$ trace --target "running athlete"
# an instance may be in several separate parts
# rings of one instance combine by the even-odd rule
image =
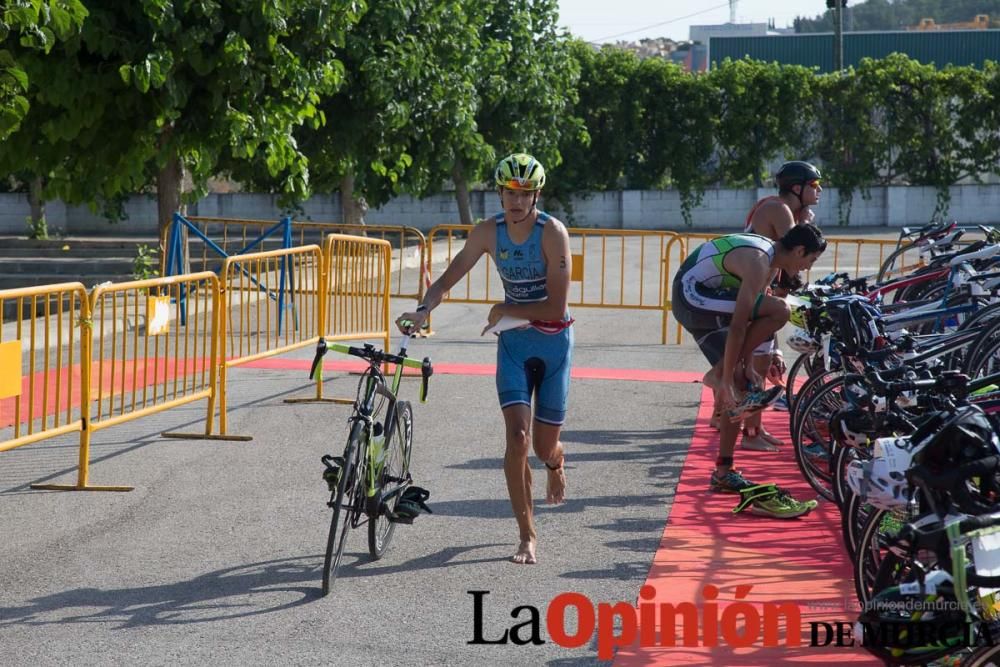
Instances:
[[[721,410],[719,455],[709,483],[712,491],[734,493],[753,485],[733,468],[733,456],[740,419],[748,413],[764,408],[778,396],[780,387],[764,392],[762,380],[749,362],[753,349],[773,336],[788,320],[790,313],[787,303],[782,299],[765,294],[775,268],[794,274],[809,269],[826,248],[826,242],[818,228],[810,223],[795,226],[777,242],[752,234],[736,234],[721,237],[705,243],[691,252],[674,277],[672,291],[672,309],[677,320],[695,339],[711,367],[702,380],[715,392],[717,405]],[[783,496],[758,512],[779,518],[791,518],[808,512],[812,506]]]
[[[818,203],[822,189],[820,185],[821,173],[815,166],[802,160],[783,163],[774,177],[779,194],[766,197],[758,201],[747,216],[744,232],[757,234],[776,241],[786,234],[794,225],[812,221],[814,216],[810,207]],[[741,448],[762,451],[777,451],[783,443],[764,428],[761,422],[761,412],[747,416],[742,429]],[[756,372],[766,378],[772,372],[775,379],[781,380],[785,372],[785,366],[775,337],[754,349],[753,361]],[[781,287],[794,285],[798,278],[777,275],[778,287],[774,292],[776,296],[783,296],[788,292]],[[789,409],[782,395],[775,403],[775,409]]]
[[[505,474],[511,504],[519,529],[519,545],[512,559],[515,564],[536,564],[537,535],[533,518],[531,471],[528,461],[529,445],[547,468],[547,502],[562,503],[565,494],[564,449],[559,437],[566,413],[573,337],[567,306],[571,269],[569,237],[564,224],[535,207],[546,177],[542,164],[529,155],[517,152],[501,160],[493,174],[503,212],[474,226],[464,246],[439,279],[432,284],[415,311],[402,314],[395,323],[405,333],[419,331],[431,310],[438,306],[444,295],[487,254],[495,261],[505,289],[505,302],[491,307],[484,333],[505,315],[530,321],[530,326],[502,331],[498,341],[496,384],[506,429]],[[534,416],[531,402],[534,393]]]

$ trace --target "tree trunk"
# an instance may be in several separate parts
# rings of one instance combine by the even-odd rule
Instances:
[[[30,215],[29,226],[32,238],[39,238],[43,239],[48,238],[48,232],[45,217],[45,200],[43,194],[43,188],[44,184],[42,176],[34,176],[29,183],[29,193]]]
[[[452,177],[456,190],[456,199],[459,211],[459,218],[460,224],[467,225],[473,225],[468,185],[464,171],[464,164],[461,157],[456,157],[452,170]]]
[[[183,165],[175,152],[157,174],[157,196],[158,234],[160,241],[160,257],[166,258],[166,234],[172,221],[174,212],[184,213],[181,201],[183,177]],[[183,247],[183,265],[185,273],[189,272],[190,267],[187,249],[187,237],[185,233]],[[161,144],[165,142],[169,137],[170,132],[168,130],[161,138]]]
[[[366,225],[364,215],[367,211],[367,204],[364,197],[355,197],[354,190],[354,186],[355,180],[353,172],[349,171],[341,178],[340,185],[340,191],[342,215],[343,223],[351,225]],[[358,235],[363,236],[368,236],[362,229]]]
[[[158,227],[161,238],[171,224],[174,212],[181,212],[181,190],[183,175],[183,168],[179,157],[174,154],[159,172],[157,182],[158,214]]]

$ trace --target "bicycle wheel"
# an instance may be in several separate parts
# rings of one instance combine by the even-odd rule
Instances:
[[[822,496],[828,500],[834,500],[833,481],[833,458],[836,454],[833,441],[829,428],[830,419],[844,404],[842,393],[846,376],[839,376],[829,381],[808,396],[801,396],[799,402],[802,407],[801,416],[797,421],[795,429],[791,434],[797,463],[806,481]]]
[[[884,261],[880,267],[875,280],[876,284],[882,284],[887,281],[887,275],[897,270],[896,261],[905,253],[913,250],[916,246],[914,242],[900,247],[893,251]]]
[[[344,462],[334,499],[329,503],[333,510],[333,514],[325,554],[322,587],[322,595],[327,595],[331,589],[341,562],[348,533],[357,513],[359,498],[363,497],[363,471],[361,463],[361,454],[363,449],[363,423],[359,421],[354,424],[344,455]]]
[[[857,454],[855,448],[844,446],[837,446],[832,467],[833,478],[832,482],[833,498],[842,512],[845,510],[847,501],[854,494],[847,484],[846,475],[847,468],[851,461],[857,458]]]
[[[789,368],[787,374],[785,392],[790,414],[794,409],[795,404],[798,394],[797,390],[799,385],[804,384],[810,374],[812,369],[815,365],[812,360],[813,355],[809,353],[802,353],[796,359]]]
[[[889,511],[874,509],[869,515],[857,544],[854,562],[854,582],[859,601],[863,607],[871,600],[876,590],[880,566],[889,553],[888,541],[895,536],[903,525],[913,519],[914,515],[906,507]]]
[[[869,515],[875,510],[871,505],[867,505],[862,498],[851,492],[845,500],[845,504],[841,514],[841,525],[843,541],[850,561],[853,563],[855,559],[858,540]]]
[[[1000,667],[1000,646],[988,646],[976,649],[961,662],[961,667]],[[967,651],[971,649],[964,649]]]
[[[794,409],[790,410],[790,431],[793,435],[799,427],[800,422],[804,419],[805,412],[804,408],[817,391],[830,381],[843,375],[843,371],[838,368],[830,371],[823,369],[812,375],[802,386],[800,390],[795,396],[795,402]]]
[[[391,428],[387,425],[387,435],[384,452],[385,458],[380,478],[376,484],[376,494],[370,506],[368,529],[369,553],[374,560],[380,559],[386,551],[391,541],[396,525],[387,518],[394,511],[401,492],[411,481],[409,470],[410,456],[412,448],[412,409],[409,402],[396,402],[394,413],[387,418],[387,424],[391,418],[394,423]],[[380,502],[384,493],[395,491],[385,502]]]

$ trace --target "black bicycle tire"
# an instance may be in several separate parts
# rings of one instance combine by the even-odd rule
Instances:
[[[362,445],[361,435],[364,426],[359,420],[353,427],[344,455],[344,461],[337,487],[324,559],[322,586],[322,596],[328,595],[336,578],[337,572],[341,563],[347,536],[352,523],[352,515],[356,509],[356,495],[362,470],[359,464]]]
[[[786,375],[785,392],[789,410],[789,421],[791,421],[791,414],[794,409],[795,400],[797,395],[795,388],[795,379],[801,369],[805,368],[808,376],[809,365],[808,367],[810,353],[801,353],[789,367]]]
[[[382,477],[376,485],[376,495],[380,497],[383,492],[387,476],[397,477],[404,480],[409,478],[409,465],[412,448],[412,407],[407,401],[397,402],[390,418],[396,419],[396,426],[392,429],[391,438],[386,440],[386,461]],[[368,538],[369,554],[373,560],[379,560],[385,555],[394,535],[396,524],[387,518],[387,514],[394,510],[399,498],[398,493],[383,507],[377,508],[369,518],[368,527]],[[392,460],[397,460],[401,463],[399,469],[394,471],[389,468]],[[393,458],[394,453],[398,454],[398,459]]]
[[[874,565],[873,577],[877,572],[881,557],[876,563],[870,563],[866,560],[866,556],[870,555],[874,547],[869,543],[878,538],[876,534],[883,518],[888,510],[875,510],[868,518],[856,544],[855,555],[852,561],[854,568],[854,578],[855,590],[859,601],[863,607],[871,600],[872,590],[868,585],[866,569],[868,565]]]
[[[860,507],[863,503],[860,497],[852,492],[845,500],[844,506],[841,510],[841,531],[845,549],[847,553],[849,562],[854,563],[856,547],[856,532],[854,528],[854,517],[860,511]]]
[[[960,667],[1000,667],[1000,644],[993,646],[985,646],[977,649],[960,663]]]
[[[994,351],[997,343],[1000,339],[1000,320],[990,324],[986,324],[978,336],[969,347],[966,353],[966,360],[963,366],[963,372],[971,377],[975,377],[974,371],[982,365],[983,358],[988,356],[988,353]]]
[[[855,456],[854,450],[850,447],[842,446],[837,449],[834,459],[833,476],[832,482],[833,488],[833,500],[843,513],[848,495],[852,493],[848,486],[843,474],[847,465]]]
[[[828,500],[834,500],[832,485],[832,474],[830,470],[820,471],[807,461],[802,449],[806,445],[802,442],[805,423],[804,419],[799,419],[794,430],[791,435],[797,465],[806,480],[815,491]],[[803,411],[808,414],[812,413],[816,408],[820,399],[827,398],[829,394],[842,390],[847,375],[840,375],[830,380],[817,389],[810,397],[804,398]],[[829,482],[829,486],[820,484],[816,476],[821,476]],[[828,443],[832,452],[833,443]]]
[[[796,403],[794,409],[790,410],[789,421],[790,429],[790,433],[794,433],[800,420],[805,405],[804,401],[815,391],[826,383],[837,377],[843,377],[844,373],[843,369],[838,367],[828,371],[823,368],[818,372],[810,376],[808,380],[803,384],[801,391],[796,394]]]
[[[876,278],[876,284],[883,284],[885,281],[885,274],[891,272],[896,259],[907,252],[912,250],[917,247],[915,243],[911,243],[907,245],[899,247],[889,254],[880,266]]]

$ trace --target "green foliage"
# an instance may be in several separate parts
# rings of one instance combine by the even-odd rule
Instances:
[[[576,101],[580,67],[570,55],[572,51],[568,37],[557,30],[558,8],[556,0],[493,0],[483,3],[487,15],[480,31],[481,49],[476,63],[477,101],[476,126],[482,137],[482,143],[458,142],[452,146],[465,167],[469,181],[487,180],[498,157],[516,151],[532,153],[549,169],[557,167],[562,161],[559,147],[563,137],[577,138],[582,130],[579,121],[568,113]]]
[[[25,220],[29,231],[28,238],[33,239],[39,239],[43,240],[49,238],[49,234],[47,226],[47,222],[45,216],[35,219],[29,216]]]
[[[624,183],[625,166],[634,150],[636,135],[641,126],[643,105],[633,94],[633,83],[641,62],[634,53],[607,46],[596,52],[584,41],[572,41],[568,46],[569,53],[579,66],[578,98],[567,113],[582,122],[576,131],[564,134],[559,147],[563,162],[558,165],[547,166],[548,175],[546,197],[561,195],[559,199],[575,192],[598,191],[620,188]]]
[[[114,202],[120,195],[150,190],[164,168],[179,157],[194,185],[191,199],[204,193],[207,178],[243,162],[254,161],[280,183],[280,190],[301,198],[308,194],[308,163],[292,134],[297,125],[321,123],[317,107],[322,96],[334,92],[345,74],[335,52],[364,7],[358,0],[284,0],[280,2],[221,0],[192,2],[88,0],[90,15],[81,33],[45,53],[24,53],[23,62],[32,80],[46,82],[33,92],[37,118],[14,136],[21,155],[39,156],[35,170],[48,175],[47,194],[74,203]],[[8,159],[13,151],[4,151],[0,166]]]
[[[719,94],[707,77],[691,77],[674,64],[656,59],[642,61],[636,75],[631,95],[644,106],[644,122],[636,124],[636,149],[626,167],[626,176],[630,187],[638,189],[675,187],[680,194],[682,217],[687,225],[692,225],[692,210],[701,202],[705,188],[712,178],[709,166],[713,156],[713,142],[718,129],[718,118],[715,113],[719,103]]]
[[[133,261],[133,271],[132,275],[135,280],[144,280],[150,278],[154,278],[159,276],[159,271],[158,250],[145,244],[140,244],[136,246],[136,255]]]
[[[804,144],[809,125],[802,113],[813,98],[815,76],[811,70],[800,66],[778,66],[748,59],[736,61],[728,59],[708,74],[709,83],[718,93],[718,125],[716,136],[719,163],[718,180],[732,184],[761,187],[764,183],[763,172],[767,160],[782,154],[801,159],[796,150]]]
[[[0,4],[0,44],[5,48],[0,48],[0,141],[20,126],[30,107],[28,96],[29,77],[18,57],[10,50],[15,48],[13,34],[18,37],[17,44],[21,48],[49,53],[58,40],[69,38],[78,30],[89,12],[79,0],[13,0]]]
[[[822,160],[827,177],[840,191],[840,222],[845,225],[849,214],[849,202],[856,189],[867,195],[869,186],[899,183],[930,186],[937,188],[937,205],[931,217],[938,220],[947,214],[950,186],[964,178],[995,171],[1000,160],[1000,136],[997,65],[989,63],[982,69],[952,66],[940,71],[898,53],[882,60],[866,59],[843,75],[833,74],[821,76],[816,108],[818,130],[813,152]]]

